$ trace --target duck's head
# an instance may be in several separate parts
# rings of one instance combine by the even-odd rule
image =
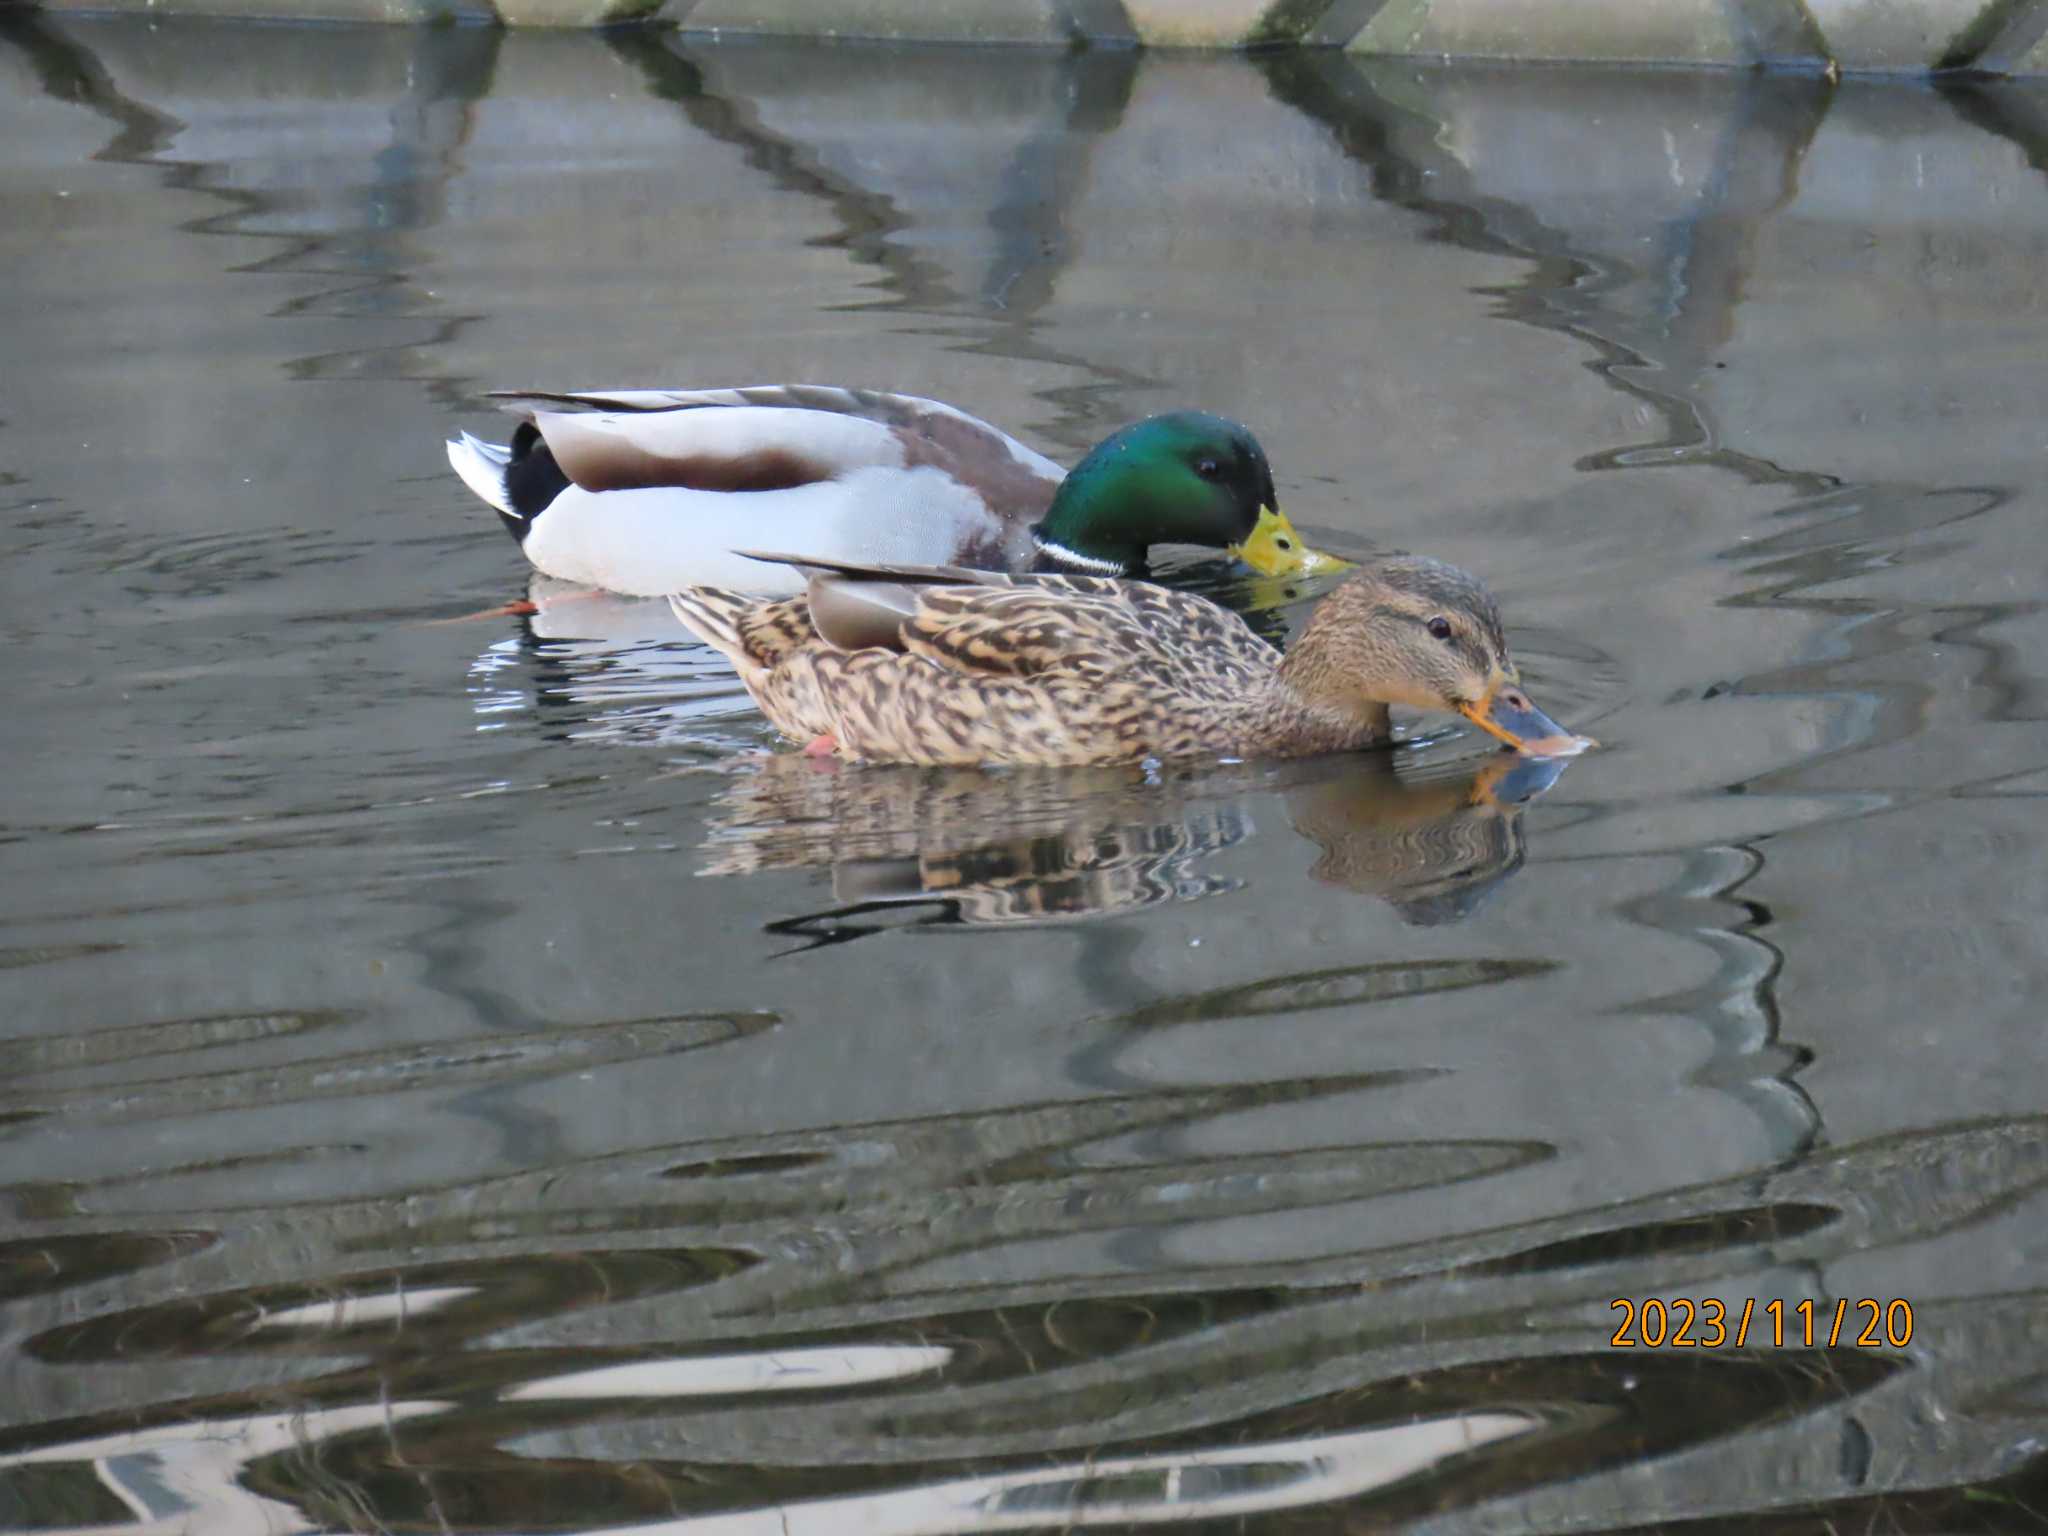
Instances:
[[[1437,560],[1403,555],[1367,561],[1322,601],[1283,663],[1283,674],[1295,691],[1317,705],[1349,715],[1384,732],[1387,705],[1459,714],[1511,747],[1537,755],[1563,755],[1588,744],[1565,730],[1529,701],[1510,658],[1498,608],[1485,587],[1471,574]]]
[[[1144,570],[1148,551],[1154,544],[1189,544],[1223,549],[1263,574],[1301,574],[1341,568],[1347,563],[1307,548],[1279,509],[1268,459],[1254,435],[1240,424],[1207,413],[1184,411],[1151,417],[1119,430],[1094,449],[1063,481],[1045,518],[1034,529],[1040,550],[1053,566],[1102,574],[1133,574]]]

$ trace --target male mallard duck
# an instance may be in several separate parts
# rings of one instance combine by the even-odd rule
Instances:
[[[450,463],[468,486],[497,510],[536,568],[550,575],[629,594],[660,595],[694,584],[782,594],[801,590],[799,574],[736,556],[734,545],[787,549],[830,562],[911,564],[1103,575],[1140,575],[1153,544],[1181,543],[1223,548],[1263,574],[1308,573],[1345,563],[1305,548],[1278,506],[1267,456],[1247,428],[1215,416],[1185,411],[1147,418],[1110,436],[1069,473],[1003,432],[944,403],[910,396],[822,387],[772,386],[684,392],[504,393],[525,415],[508,445],[488,444],[466,433],[446,444]]]
[[[1389,704],[1456,712],[1515,748],[1545,756],[1579,745],[1520,692],[1495,603],[1475,577],[1435,560],[1399,555],[1367,561],[1324,599],[1284,658],[1235,615],[1208,600],[1147,583],[1072,576],[1009,576],[954,570],[858,568],[768,555],[812,572],[804,595],[770,603],[700,586],[669,597],[680,620],[729,659],[762,712],[785,734],[856,759],[937,765],[1110,763],[1195,756],[1294,757],[1362,748],[1390,738]]]

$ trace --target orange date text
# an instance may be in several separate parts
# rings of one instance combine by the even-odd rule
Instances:
[[[1904,1349],[1911,1343],[1914,1329],[1913,1307],[1907,1300],[1866,1298],[1825,1301],[1745,1300],[1734,1314],[1720,1299],[1650,1298],[1639,1301],[1623,1298],[1609,1303],[1621,1320],[1609,1342],[1613,1348],[1681,1349],[1842,1347]]]

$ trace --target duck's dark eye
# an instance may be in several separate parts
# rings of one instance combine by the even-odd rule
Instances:
[[[1454,631],[1450,622],[1442,616],[1437,616],[1427,620],[1427,628],[1432,637],[1447,642],[1453,638]]]
[[[1219,478],[1221,471],[1221,466],[1215,458],[1204,458],[1197,461],[1195,468],[1197,474],[1204,479],[1213,480]]]

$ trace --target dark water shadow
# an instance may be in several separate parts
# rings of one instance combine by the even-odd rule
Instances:
[[[1992,1529],[2039,1493],[2041,1458],[2011,1459],[1994,1422],[1959,1428],[1947,1445],[1948,1490],[1874,1489],[1875,1456],[1897,1455],[1943,1393],[1921,1343],[1974,1363],[1980,1393],[2025,1392],[2032,1365],[2000,1358],[2039,1310],[2039,1293],[1918,1307],[1914,1343],[1685,1353],[1612,1350],[1609,1298],[1673,1283],[1710,1297],[1767,1272],[1790,1278],[1843,1257],[1968,1229],[2048,1186],[2048,1134],[2039,1122],[1993,1122],[1839,1148],[1782,1173],[1677,1191],[1627,1206],[1417,1246],[1174,1274],[1166,1286],[1062,1273],[926,1291],[919,1278],[970,1250],[990,1273],[1001,1250],[1049,1233],[1214,1217],[1245,1201],[1253,1181],[1285,1176],[1311,1201],[1420,1188],[1511,1167],[1540,1148],[1355,1144],[1317,1160],[1138,1161],[1118,1152],[1135,1129],[1233,1113],[1253,1101],[1226,1088],[832,1131],[846,1155],[826,1165],[775,1143],[678,1146],[415,1198],[390,1238],[444,1246],[444,1220],[551,1207],[585,1232],[559,1253],[373,1264],[348,1275],[206,1292],[43,1332],[28,1343],[33,1359],[120,1360],[131,1378],[215,1358],[302,1362],[295,1382],[178,1394],[152,1409],[87,1415],[0,1434],[0,1490],[30,1523],[140,1497],[160,1512],[297,1513],[324,1528],[419,1522],[460,1530],[616,1527],[667,1532],[689,1516],[905,1521],[942,1531],[1013,1528],[1034,1508],[1052,1525],[1287,1515],[1290,1528],[1335,1531],[1490,1504],[1571,1509],[1618,1529],[1641,1517],[1639,1466],[1690,1453],[1660,1496],[1698,1521],[1791,1517],[1768,1450],[1789,1433],[1843,1453],[1839,1473],[1809,1472],[1799,1507],[1810,1524],[1886,1510],[1908,1530]],[[860,1275],[828,1280],[788,1237],[824,1216],[865,1258]],[[662,1244],[699,1222],[713,1199],[728,1240],[718,1249]],[[1360,1081],[1295,1092],[1385,1094],[1401,1085]]]

